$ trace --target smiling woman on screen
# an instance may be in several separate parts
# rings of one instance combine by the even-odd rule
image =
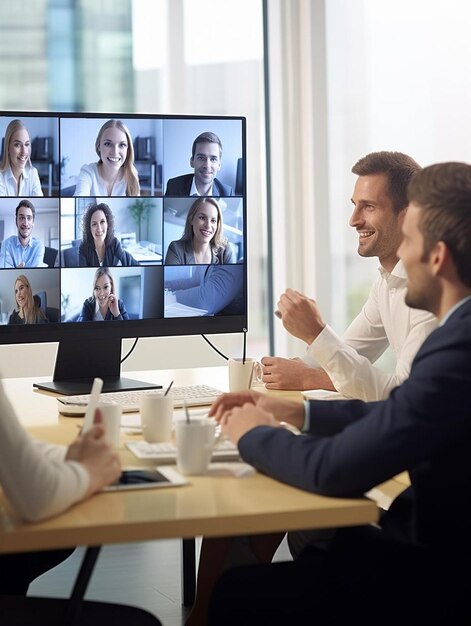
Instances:
[[[183,234],[180,239],[170,243],[165,260],[165,264],[170,265],[203,264],[222,264],[233,263],[231,247],[223,235],[223,221],[221,209],[216,199],[209,197],[199,197],[191,206],[187,215]]]
[[[0,162],[0,196],[23,196],[27,197],[38,196],[43,196],[43,194],[37,169],[31,164],[31,142],[29,133],[23,122],[19,119],[15,119],[10,122],[7,127],[4,139],[4,146],[2,158]]]
[[[83,165],[80,170],[74,195],[79,196],[140,196],[140,189],[137,171],[134,164],[134,150],[130,132],[121,120],[109,119],[99,130],[95,144],[95,150],[99,158],[98,162]]]

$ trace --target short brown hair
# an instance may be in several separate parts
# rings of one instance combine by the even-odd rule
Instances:
[[[471,165],[458,162],[445,162],[426,167],[412,178],[408,187],[408,199],[422,209],[419,223],[419,227],[424,239],[424,260],[428,257],[429,253],[438,241],[443,241],[449,249],[456,267],[459,278],[467,287],[471,287]]]
[[[192,158],[194,158],[196,150],[196,145],[199,143],[213,143],[218,144],[219,148],[219,159],[222,155],[222,143],[219,137],[215,133],[208,131],[206,131],[197,136],[192,145]]]
[[[407,191],[407,185],[414,174],[422,169],[420,165],[413,159],[409,156],[401,152],[381,151],[368,154],[357,161],[350,171],[359,176],[364,176],[378,174],[385,174],[388,180],[388,187],[389,195],[393,203],[394,212],[397,214],[408,206]]]

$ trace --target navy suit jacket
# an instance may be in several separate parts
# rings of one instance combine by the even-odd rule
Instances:
[[[296,436],[282,428],[257,427],[241,438],[238,448],[244,460],[270,476],[303,489],[329,496],[356,497],[405,470],[409,471],[412,485],[396,499],[380,523],[387,535],[418,545],[458,545],[469,550],[471,543],[471,518],[467,512],[471,506],[471,300],[467,300],[453,313],[443,326],[436,329],[425,341],[413,361],[409,378],[392,392],[386,401],[367,403],[358,400],[338,401],[311,401],[309,405],[311,421],[310,434]]]
[[[194,175],[192,174],[188,174],[172,178],[168,180],[165,195],[168,196],[189,196]],[[232,196],[234,195],[232,187],[221,183],[216,177],[213,182],[213,196]]]

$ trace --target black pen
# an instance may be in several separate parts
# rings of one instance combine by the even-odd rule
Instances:
[[[164,393],[164,396],[166,396],[170,390],[172,386],[174,381],[172,380]]]

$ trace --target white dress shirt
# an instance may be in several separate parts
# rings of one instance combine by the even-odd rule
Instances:
[[[196,186],[195,178],[193,175],[193,179],[190,191],[190,196],[201,196]],[[213,194],[213,183],[205,195],[206,196],[212,196]]]
[[[126,180],[123,178],[115,182],[110,195],[108,192],[106,183],[100,176],[98,172],[98,163],[84,164],[80,170],[74,194],[74,196],[99,196],[126,196]]]
[[[409,375],[412,360],[425,339],[438,325],[437,319],[431,313],[408,307],[405,303],[407,276],[403,265],[400,260],[389,274],[384,268],[379,267],[380,275],[373,284],[367,301],[359,314],[340,338],[328,324],[308,348],[304,360],[311,365],[315,362],[326,371],[338,392],[348,398],[356,398],[368,401],[380,400],[388,397],[392,389],[402,383]],[[372,365],[390,345],[396,358],[395,372],[388,372]]]
[[[88,488],[90,479],[87,470],[77,462],[64,460],[66,447],[32,440],[19,422],[12,406],[6,396],[0,380],[0,484],[9,500],[18,512],[26,519],[32,521],[45,518],[61,512],[83,498]]]
[[[20,187],[18,192],[17,186],[17,182],[13,175],[12,171],[10,167],[0,173],[0,196],[17,196],[30,197],[43,196],[39,175],[37,169],[28,164],[24,169],[20,181]]]

